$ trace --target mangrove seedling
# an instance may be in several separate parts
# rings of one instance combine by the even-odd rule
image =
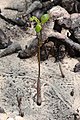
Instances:
[[[42,14],[40,21],[37,17],[33,16],[30,18],[30,21],[35,21],[36,23],[35,29],[38,40],[38,50],[37,54],[38,64],[38,74],[37,87],[37,105],[41,105],[42,100],[41,99],[41,88],[40,75],[40,49],[42,42],[42,32],[43,24],[45,24],[49,19],[49,15],[48,14],[44,14],[43,16]]]

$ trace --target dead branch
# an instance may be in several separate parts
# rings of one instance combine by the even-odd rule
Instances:
[[[64,35],[58,32],[55,32],[53,29],[53,31],[49,29],[46,29],[46,27],[44,33],[46,37],[45,37],[44,41],[50,37],[53,37],[58,39],[65,43],[66,43],[72,47],[74,49],[80,52],[80,44],[73,42],[71,39]]]

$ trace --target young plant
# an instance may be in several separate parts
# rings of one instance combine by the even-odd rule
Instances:
[[[40,21],[37,17],[33,16],[30,18],[30,21],[35,21],[36,23],[35,29],[38,40],[38,51],[37,55],[38,63],[38,74],[37,87],[37,105],[41,105],[42,100],[41,99],[41,88],[40,75],[40,49],[42,42],[42,33],[41,35],[42,31],[43,25],[44,24],[49,20],[49,15],[48,14],[44,14],[43,16],[42,14]]]

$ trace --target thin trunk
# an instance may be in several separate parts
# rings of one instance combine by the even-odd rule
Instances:
[[[41,97],[41,88],[40,75],[40,43],[41,39],[40,41],[41,37],[41,34],[38,34],[38,56],[37,54],[38,60],[38,74],[37,87],[37,105],[41,105],[41,100],[42,102]]]

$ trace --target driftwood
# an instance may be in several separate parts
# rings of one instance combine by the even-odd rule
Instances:
[[[22,27],[26,25],[26,22],[20,19],[15,19],[17,20],[13,19],[15,20],[7,18],[1,14],[0,13],[0,18],[4,20],[10,24],[20,26],[18,27]]]
[[[47,38],[50,37],[54,37],[60,40],[65,43],[66,43],[72,47],[74,49],[80,52],[80,44],[74,42],[69,38],[67,36],[63,35],[60,33],[53,31],[47,30],[46,34]]]
[[[27,10],[25,14],[23,15],[24,17],[33,12],[34,10],[42,8],[42,5],[40,1],[36,1],[34,2],[33,2]]]
[[[58,32],[53,30],[54,24],[54,23],[52,20],[50,21],[46,24],[44,26],[42,32],[42,41],[43,45],[46,41],[47,39],[48,41],[48,38],[52,37],[57,39],[57,40],[62,42],[63,43],[68,45],[72,47],[70,48],[74,48],[72,49],[76,50],[80,52],[80,44],[73,42],[70,38],[65,35],[62,34]],[[30,45],[29,46],[29,47],[24,50],[23,49],[20,53],[19,51],[18,57],[23,58],[28,58],[36,54],[34,53],[37,52],[37,48],[38,40],[36,37],[36,41],[35,43],[35,38]],[[55,42],[55,39],[53,39],[53,42]],[[32,51],[33,49],[33,53]]]
[[[80,54],[80,43],[79,45],[80,41],[79,33],[80,21],[79,23],[80,19],[80,15],[79,13],[75,13],[70,15],[65,9],[59,6],[56,6],[54,7],[48,11],[48,12],[50,16],[50,20],[43,26],[42,35],[42,47],[46,42],[50,37],[51,37],[55,38],[55,39],[52,40],[54,43],[56,38],[58,41],[64,43],[62,44],[68,45],[73,49],[79,52]],[[18,57],[23,58],[28,58],[36,54],[38,47],[38,40],[36,36],[36,39],[33,40],[30,44],[31,45],[27,45],[30,47],[25,47],[25,49],[19,52]],[[60,25],[61,29],[64,28],[64,29],[68,28],[67,29],[72,31],[74,34],[74,40],[76,37],[77,41],[75,41],[66,35],[62,34],[60,30],[59,32],[57,29],[55,31],[54,26],[56,25],[56,21],[57,21],[57,25]],[[23,26],[26,24],[23,22],[20,23],[15,21],[11,19],[9,19],[5,17],[1,14],[0,13],[0,17],[6,21],[14,25],[17,24],[19,26]],[[31,3],[31,7],[33,5],[36,10],[36,3],[38,8],[42,8],[42,6],[40,2],[36,1],[35,2],[34,1],[32,5]],[[30,8],[26,11],[26,16],[29,13],[33,12],[29,10]]]
[[[3,57],[4,57],[11,54],[18,52],[18,51],[22,49],[21,48],[20,44],[19,44],[15,42],[16,43],[13,43],[6,48],[5,47],[5,51],[4,49],[0,54],[0,58]]]
[[[62,33],[54,32],[54,31],[51,31],[48,29],[45,36],[46,36],[46,39],[44,39],[44,43],[46,41],[46,39],[48,39],[49,37],[57,38],[59,41],[62,41],[64,43],[68,44],[69,46],[71,46],[72,48],[80,52],[80,44],[74,42],[69,38],[68,37],[61,34]],[[28,48],[23,51],[20,52],[20,51],[18,57],[20,57],[20,58],[27,58],[33,56],[35,54],[35,52],[37,52],[37,47],[33,47],[33,48],[31,48],[31,49],[35,49],[33,50],[34,52],[32,52],[32,50],[30,51],[30,49]],[[35,40],[32,41],[34,42],[34,46],[37,46],[37,42],[35,42]],[[24,57],[24,53],[27,53]],[[30,44],[31,47],[33,43]],[[54,42],[54,39],[53,39],[53,42]],[[37,40],[37,39],[36,39]],[[29,52],[28,51],[29,51]],[[30,55],[29,55],[30,54]]]

